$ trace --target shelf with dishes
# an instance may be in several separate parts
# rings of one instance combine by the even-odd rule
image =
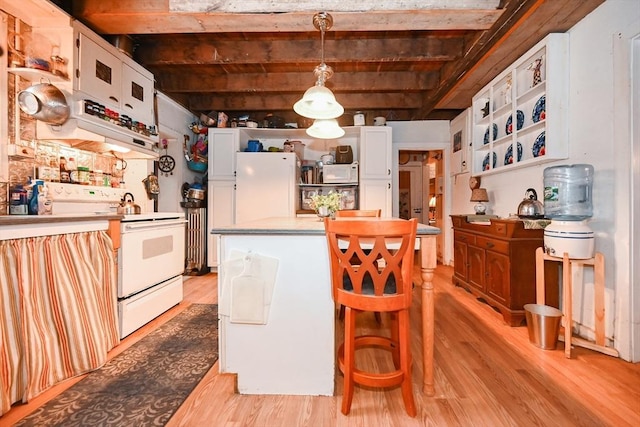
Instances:
[[[472,115],[472,175],[496,173],[568,157],[568,131],[566,113],[568,105],[568,78],[567,69],[568,37],[564,34],[550,34],[511,66],[500,74],[473,98]]]

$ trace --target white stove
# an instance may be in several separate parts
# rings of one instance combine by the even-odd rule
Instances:
[[[184,271],[186,222],[184,212],[174,213],[163,213],[126,214],[121,223],[121,246],[118,252],[118,313],[121,338],[123,338],[181,301],[183,297],[183,286],[182,275]]]
[[[158,221],[170,219],[185,219],[185,212],[148,212],[150,213],[132,214],[124,215],[122,222],[152,221]]]
[[[181,301],[183,297],[183,288],[182,275],[184,271],[186,221],[184,212],[149,212],[145,213],[125,215],[121,221],[121,244],[118,250],[118,314],[121,339],[125,337]],[[53,202],[52,215],[61,215],[101,213],[117,213],[117,209],[127,190],[119,188],[100,187],[59,183],[46,183]]]

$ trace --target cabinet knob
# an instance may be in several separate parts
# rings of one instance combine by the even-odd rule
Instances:
[[[495,245],[493,243],[489,242],[486,244],[487,249],[488,248],[493,248]]]

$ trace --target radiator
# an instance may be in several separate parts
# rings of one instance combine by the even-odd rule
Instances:
[[[204,274],[208,272],[206,266],[206,208],[186,208],[187,229],[185,234],[186,238],[185,263],[185,274],[192,275]]]

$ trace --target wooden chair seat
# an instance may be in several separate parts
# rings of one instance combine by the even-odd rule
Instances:
[[[333,300],[345,308],[344,339],[337,352],[338,366],[344,376],[344,392],[341,410],[346,416],[350,411],[355,384],[382,388],[400,386],[407,413],[413,417],[417,414],[412,390],[411,369],[412,362],[410,348],[410,318],[409,311],[412,299],[412,276],[417,220],[381,220],[361,219],[346,221],[326,218],[325,225],[331,270]],[[394,368],[391,372],[368,372],[355,367],[355,351],[365,347],[371,347],[391,352]],[[362,311],[372,311],[390,314],[391,336],[375,335],[356,335],[355,316]],[[387,249],[388,238],[400,245],[398,249]],[[350,262],[355,255],[361,263],[355,265]],[[383,268],[378,266],[378,259],[384,260]]]

